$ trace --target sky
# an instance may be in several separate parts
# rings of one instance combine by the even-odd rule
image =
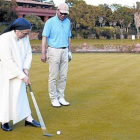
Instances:
[[[97,6],[100,4],[104,4],[105,3],[109,5],[114,3],[117,4],[121,4],[122,6],[127,5],[131,7],[135,5],[137,1],[140,2],[140,0],[83,0],[88,4],[89,4]],[[60,3],[64,3],[66,1],[64,0],[53,0],[56,6],[60,4]]]

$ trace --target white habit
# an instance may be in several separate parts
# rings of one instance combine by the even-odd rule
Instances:
[[[18,39],[14,31],[10,31],[10,32],[5,33],[0,36],[0,122],[8,122],[13,119],[13,124],[14,124],[22,120],[28,116],[31,115],[31,112],[27,96],[26,90],[26,86],[22,80],[25,76],[23,69],[25,69],[25,68],[29,70],[32,58],[31,47],[29,41],[29,37],[21,38],[23,39]]]

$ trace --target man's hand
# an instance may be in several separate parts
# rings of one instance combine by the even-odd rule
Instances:
[[[47,58],[46,57],[46,53],[42,53],[41,56],[41,61],[45,63],[46,63]]]
[[[69,50],[68,55],[68,57],[69,63],[72,59],[72,54]]]

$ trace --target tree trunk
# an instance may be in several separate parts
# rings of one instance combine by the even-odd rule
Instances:
[[[137,28],[137,39],[139,39],[139,28]]]
[[[126,29],[126,30],[128,34],[128,26]]]

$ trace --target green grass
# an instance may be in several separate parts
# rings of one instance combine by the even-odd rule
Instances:
[[[31,45],[40,44],[41,44],[41,40],[30,40]]]
[[[61,131],[61,135],[56,135],[51,138],[47,138],[42,136],[42,132],[40,128],[25,127],[23,121],[13,126],[13,132],[7,133],[0,130],[0,139],[5,140],[9,139],[12,140],[18,139],[16,140],[43,140],[47,139],[56,140],[120,140],[140,140],[140,54],[114,54],[102,53],[78,54],[73,54],[73,60],[69,64],[68,77],[67,82],[67,86],[65,92],[65,97],[71,104],[69,107],[53,108],[50,104],[48,93],[47,81],[48,77],[48,63],[42,63],[40,60],[40,55],[34,55],[31,69],[30,73],[32,88],[49,133],[56,134],[57,129]],[[32,114],[35,119],[37,118],[31,99],[29,94],[29,99],[32,110]]]

